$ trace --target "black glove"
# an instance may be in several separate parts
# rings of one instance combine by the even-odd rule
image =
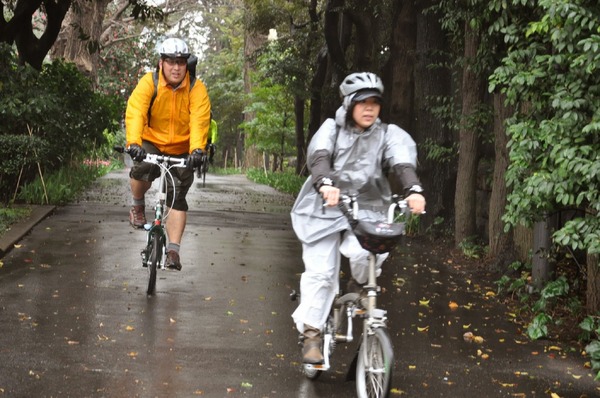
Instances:
[[[131,144],[128,148],[128,152],[132,159],[139,162],[143,160],[146,156],[146,152],[140,145],[136,144]]]
[[[200,168],[201,164],[202,166],[204,156],[204,152],[200,149],[195,149],[188,157],[187,164],[189,168],[195,169]]]

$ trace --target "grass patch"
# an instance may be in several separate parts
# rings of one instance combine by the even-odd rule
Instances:
[[[0,206],[0,236],[4,235],[10,229],[12,225],[27,217],[31,214],[31,207],[8,207]]]
[[[262,169],[255,168],[247,170],[246,174],[247,178],[257,183],[269,186],[278,190],[279,191],[297,196],[302,186],[306,180],[306,176],[299,176],[290,171],[278,172],[266,172]]]
[[[81,163],[74,163],[46,176],[42,179],[38,176],[35,180],[22,187],[17,200],[30,204],[45,204],[60,205],[68,203],[74,199],[90,185],[94,181],[119,165],[105,161],[91,161],[87,160]]]
[[[233,175],[244,174],[242,170],[239,168],[231,168],[233,167],[227,168],[216,167],[212,165],[210,167],[209,165],[208,173],[211,173],[217,175]]]

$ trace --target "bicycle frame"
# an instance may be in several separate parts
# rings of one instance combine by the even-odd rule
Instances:
[[[171,182],[174,186],[174,180],[170,172],[171,167],[186,167],[186,159],[154,154],[147,154],[143,161],[154,164],[160,167],[160,171],[159,184],[156,197],[155,212],[154,221],[150,224],[146,224],[144,227],[147,232],[147,244],[150,245],[155,234],[158,234],[160,238],[164,238],[163,242],[166,242],[166,233],[164,227],[164,222],[168,216],[164,211],[167,194],[166,190],[167,184],[167,176],[170,177]],[[164,270],[164,249],[160,262],[160,268]],[[149,256],[142,260],[147,263]]]
[[[142,161],[157,165],[160,169],[159,185],[156,197],[155,214],[153,222],[143,226],[147,232],[146,245],[141,252],[142,265],[148,269],[149,275],[149,280],[147,292],[148,296],[154,294],[156,281],[156,273],[157,269],[165,269],[165,255],[167,240],[168,237],[165,229],[164,222],[169,215],[165,213],[165,209],[167,194],[167,185],[169,178],[171,183],[175,187],[175,182],[170,170],[172,167],[187,167],[186,159],[166,155],[152,154],[147,154]],[[126,149],[116,145],[114,148],[117,152],[124,153],[129,153]],[[175,197],[175,188],[173,190],[173,201]],[[167,207],[172,208],[172,204]]]
[[[393,361],[393,350],[387,330],[387,311],[377,308],[377,296],[380,289],[377,283],[376,254],[369,251],[368,262],[368,281],[363,287],[363,293],[347,293],[340,297],[338,292],[323,332],[323,364],[303,364],[304,373],[309,378],[314,379],[322,372],[330,369],[330,358],[336,346],[336,342],[353,342],[353,318],[359,316],[363,318],[362,335],[356,360],[357,376],[357,391],[361,397],[366,389],[368,396],[387,396],[392,373],[391,368]],[[395,211],[398,207],[403,215],[407,215],[408,207],[405,201],[399,201],[395,195],[393,203],[389,206],[387,216],[389,225],[393,223]],[[355,196],[342,195],[342,203],[351,213],[353,219],[358,220],[358,205]],[[345,330],[340,330],[344,319],[346,320]],[[382,379],[377,382],[372,379]],[[381,358],[377,355],[381,351]]]

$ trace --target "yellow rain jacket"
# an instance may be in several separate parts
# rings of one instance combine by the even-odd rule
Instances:
[[[125,118],[127,145],[134,144],[142,145],[142,140],[151,142],[163,153],[169,155],[179,155],[191,152],[196,149],[206,149],[210,119],[210,100],[205,86],[198,78],[190,92],[189,71],[178,88],[174,89],[168,85],[161,70],[159,76],[157,95],[152,106],[150,122],[148,124],[148,110],[154,91],[153,71],[143,76],[134,90],[128,100]]]

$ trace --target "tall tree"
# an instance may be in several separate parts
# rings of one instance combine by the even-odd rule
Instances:
[[[71,0],[17,0],[14,9],[5,10],[5,2],[0,2],[0,42],[16,45],[20,62],[27,63],[36,69],[41,70],[43,61],[54,43],[60,31],[62,21],[71,5]],[[5,16],[13,14],[8,21]],[[34,20],[37,15],[38,20],[34,26]],[[38,38],[37,31],[41,32]]]
[[[476,226],[476,216],[477,212],[476,203],[477,176],[480,141],[477,115],[480,106],[484,101],[483,95],[485,79],[477,71],[478,52],[480,43],[480,33],[472,27],[470,19],[465,19],[464,24],[464,53],[462,75],[461,98],[461,118],[459,128],[459,153],[455,197],[455,232],[454,237],[456,246],[477,235]]]
[[[517,112],[508,125],[510,163],[507,172],[507,181],[512,190],[509,195],[505,219],[512,227],[521,224],[529,225],[540,220],[547,214],[577,209],[578,213],[553,233],[554,242],[560,246],[567,246],[574,250],[585,250],[593,256],[600,252],[600,198],[598,188],[600,172],[600,77],[597,72],[600,67],[600,5],[592,0],[559,2],[545,1],[528,4],[537,10],[527,22],[511,25],[507,30],[507,40],[513,40],[512,49],[492,77],[490,89],[500,88]],[[588,304],[597,305],[600,285],[588,286]],[[587,282],[598,283],[597,270],[592,268],[588,273],[592,278]],[[510,4],[516,7],[521,6],[521,1],[514,1]],[[596,313],[600,308],[592,307],[587,309]],[[598,266],[594,261],[590,261],[588,267]]]
[[[112,0],[98,0],[94,1],[84,0],[74,0],[73,6],[63,21],[62,28],[57,40],[52,49],[51,54],[52,59],[61,58],[74,62],[78,69],[90,77],[92,81],[96,81],[99,54],[100,48],[100,38],[103,31],[103,23],[107,5]]]

